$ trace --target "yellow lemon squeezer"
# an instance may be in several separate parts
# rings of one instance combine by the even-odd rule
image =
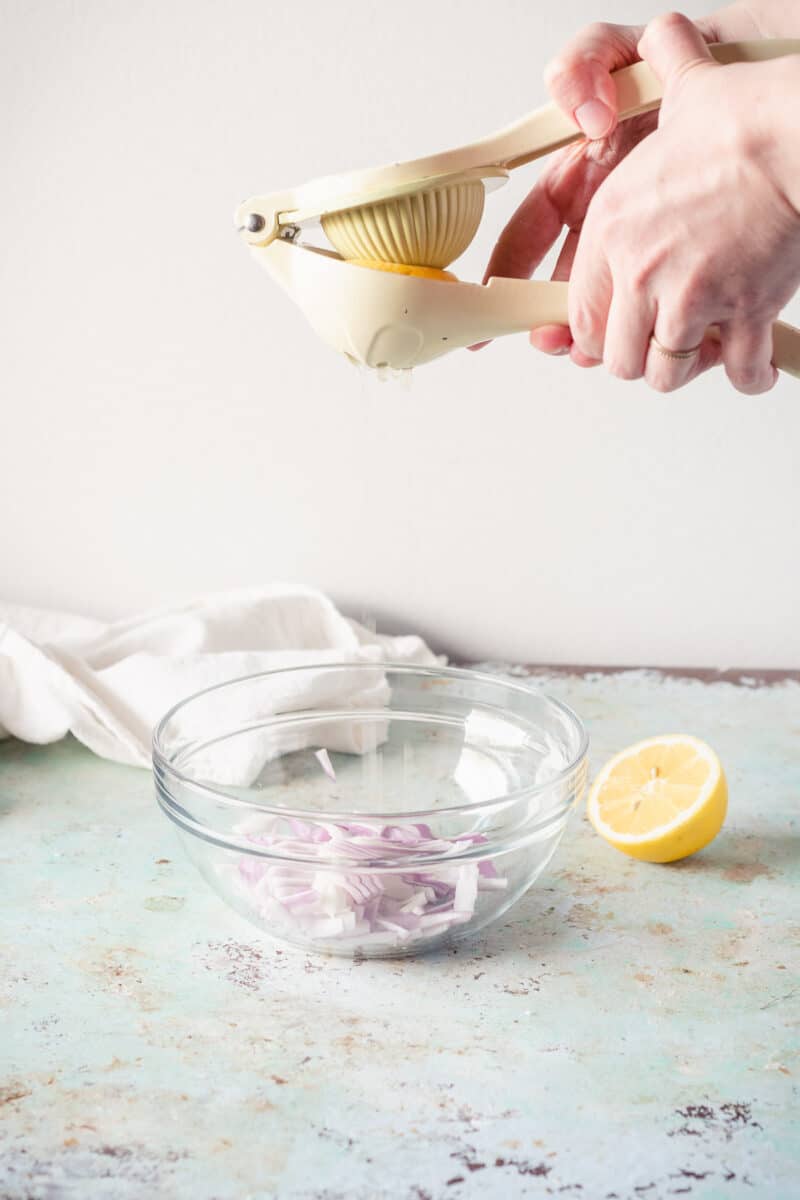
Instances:
[[[263,266],[298,305],[323,341],[358,364],[381,368],[405,369],[427,363],[454,349],[550,323],[567,324],[567,283],[493,277],[485,284],[459,281],[445,270],[470,244],[482,217],[486,192],[506,181],[510,171],[583,137],[571,120],[550,103],[495,134],[474,143],[417,160],[317,179],[288,191],[250,198],[237,209],[236,226],[257,262]],[[660,82],[644,62],[614,73],[622,120],[658,107],[661,97]],[[712,45],[711,54],[722,64],[762,60],[800,52],[800,41],[766,40]],[[780,322],[774,326],[774,364],[800,377],[800,331]],[[307,232],[320,225],[330,246],[311,244]]]

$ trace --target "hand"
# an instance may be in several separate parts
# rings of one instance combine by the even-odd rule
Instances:
[[[554,280],[568,280],[582,225],[591,199],[612,170],[638,142],[656,128],[657,114],[646,114],[617,126],[616,93],[610,73],[639,59],[637,45],[644,28],[609,24],[594,24],[581,31],[546,69],[545,78],[554,100],[582,127],[588,138],[550,157],[533,189],[502,232],[484,275],[529,278],[566,226],[568,232],[552,276]],[[546,326],[533,331],[530,342],[550,354],[568,353],[573,341],[568,327]],[[582,358],[577,350],[572,356],[584,366]]]
[[[598,23],[584,28],[549,65],[544,74],[553,99],[589,138],[551,157],[534,187],[501,234],[486,271],[484,281],[493,275],[529,278],[566,227],[568,231],[552,279],[568,281],[583,224],[591,199],[610,173],[638,143],[657,127],[657,114],[653,113],[617,125],[616,90],[610,73],[639,60],[638,44],[645,27]],[[708,42],[764,37],[750,10],[759,5],[751,0],[748,8],[738,2],[696,23]],[[530,341],[536,348],[552,354],[572,353],[573,360],[581,366],[597,366],[597,360],[587,359],[574,344],[567,326],[543,326],[532,331]],[[762,8],[783,0],[758,0]]]
[[[597,192],[586,216],[571,275],[569,318],[578,359],[602,360],[613,374],[626,380],[643,376],[658,390],[667,392],[683,385],[722,357],[729,379],[741,392],[764,392],[774,384],[771,323],[800,284],[800,215],[790,194],[798,169],[791,164],[792,140],[779,130],[800,99],[800,72],[797,59],[721,67],[712,61],[700,32],[685,18],[672,14],[650,23],[640,43],[640,52],[662,81],[664,95],[657,132],[640,144]],[[651,344],[651,335],[673,351],[699,347],[696,356],[683,360],[668,358]],[[720,344],[703,336],[709,325],[719,325]]]

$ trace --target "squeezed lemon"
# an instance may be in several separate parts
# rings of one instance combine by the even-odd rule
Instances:
[[[358,258],[347,260],[350,264],[377,270],[404,275],[441,281],[454,282],[458,281],[456,276],[448,271],[432,267],[393,263],[374,259]]]

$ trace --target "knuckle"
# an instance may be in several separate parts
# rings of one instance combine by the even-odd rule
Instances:
[[[639,238],[630,236],[630,228],[626,234],[624,218],[611,217],[603,231],[608,249],[608,256],[615,289],[623,291],[638,303],[646,303],[647,297],[657,292],[656,282],[663,259],[659,251],[641,251]]]
[[[641,370],[637,370],[631,363],[607,355],[604,364],[611,375],[623,381],[632,381],[641,377]]]
[[[749,122],[734,122],[723,132],[726,138],[728,153],[736,156],[735,160],[739,165],[739,169],[743,175],[750,164],[758,161],[763,149],[763,136],[758,128]]]
[[[587,63],[582,58],[570,59],[562,58],[545,71],[545,86],[559,105],[570,112],[593,94],[594,89]]]
[[[708,286],[701,273],[686,279],[674,294],[670,296],[669,304],[659,308],[659,338],[664,344],[677,349],[687,348],[700,341],[707,326],[713,323],[711,316],[713,306],[709,304]]]
[[[652,35],[659,35],[685,29],[690,23],[687,17],[680,12],[672,10],[658,15],[650,20],[647,25],[647,32]]]
[[[746,366],[735,366],[734,368],[726,367],[727,376],[734,387],[740,392],[750,395],[761,394],[771,389],[775,381],[773,372]]]
[[[590,44],[604,43],[610,40],[615,34],[615,26],[608,22],[600,21],[596,21],[588,24],[583,28],[579,36],[583,42]]]
[[[741,286],[737,289],[728,306],[731,313],[731,320],[750,328],[764,323],[772,317],[769,301],[763,287],[750,281],[743,281]]]
[[[663,375],[657,374],[648,374],[647,381],[651,388],[657,392],[662,394],[666,394],[676,390],[678,384],[675,380]]]
[[[650,261],[643,259],[632,263],[627,273],[627,288],[637,295],[641,295],[647,292],[653,278],[655,267]]]
[[[623,195],[618,195],[612,177],[608,177],[597,189],[591,197],[588,208],[585,222],[596,222],[610,219],[621,210],[624,200]]]
[[[709,296],[709,281],[712,276],[711,269],[711,264],[703,261],[697,261],[688,270],[681,284],[676,293],[674,301],[674,310],[678,320],[692,320],[703,310],[707,307]]]
[[[639,223],[638,216],[632,209],[630,198],[617,183],[611,175],[596,191],[590,202],[585,224],[588,224],[593,238],[603,238],[598,244],[606,248],[610,245],[629,252],[631,247],[636,247],[637,252],[641,255],[642,246],[641,239],[637,236]],[[648,258],[656,256],[648,254],[641,257]]]
[[[573,335],[583,340],[592,338],[597,331],[598,323],[591,309],[584,305],[578,305],[570,315],[570,325]]]
[[[593,244],[602,247],[607,257],[618,246],[624,247],[629,244],[630,228],[626,239],[623,209],[624,202],[613,187],[601,186],[591,199],[582,231],[582,236]]]
[[[570,72],[570,58],[565,55],[560,55],[549,62],[546,66],[544,72],[544,82],[549,89],[557,87],[562,78]]]
[[[546,65],[544,72],[544,79],[547,86],[562,87],[573,84],[576,77],[581,74],[586,64],[586,57],[578,48],[566,48]]]
[[[574,85],[575,78],[598,66],[598,49],[613,40],[615,26],[605,22],[595,22],[585,26],[568,44],[565,48],[548,63],[544,71],[544,80],[547,87],[558,91]]]

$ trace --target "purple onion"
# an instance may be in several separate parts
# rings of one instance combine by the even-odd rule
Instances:
[[[255,845],[278,849],[287,860],[294,856],[318,859],[319,869],[312,863],[272,862],[244,854],[238,862],[238,884],[264,920],[288,924],[295,935],[316,940],[354,940],[363,947],[372,942],[401,946],[416,937],[439,935],[453,926],[465,924],[474,916],[479,892],[501,890],[508,885],[488,859],[460,863],[456,857],[465,844],[480,845],[488,840],[481,833],[463,834],[450,838],[436,838],[427,824],[389,825],[265,818],[262,831],[245,835]],[[437,858],[453,855],[453,865],[439,863],[428,871],[418,869],[385,871],[331,870],[334,860],[418,858],[427,854]]]

